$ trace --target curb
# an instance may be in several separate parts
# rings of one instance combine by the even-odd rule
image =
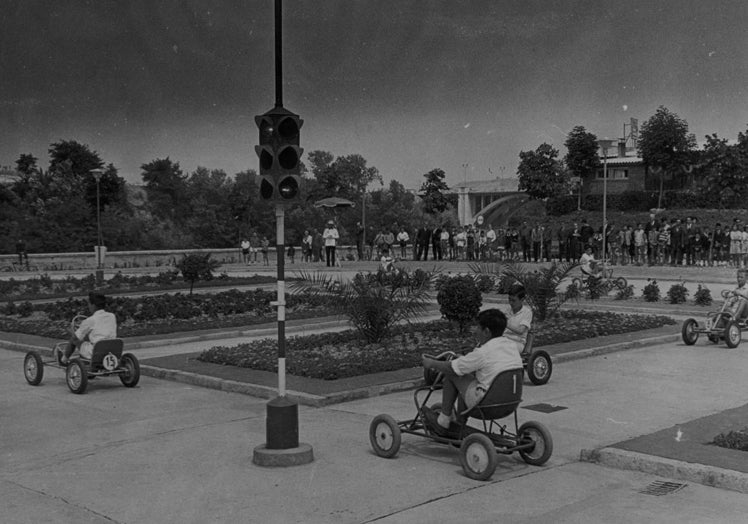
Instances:
[[[676,342],[681,339],[681,334],[669,334],[617,343],[586,349],[564,353],[556,355],[551,355],[553,361],[558,363],[571,361],[607,354],[654,345],[671,342]]]
[[[619,469],[638,471],[662,477],[689,481],[711,487],[730,490],[748,494],[748,474],[696,463],[691,463],[614,448],[603,448],[592,450],[581,450],[580,461],[599,464],[608,467]]]

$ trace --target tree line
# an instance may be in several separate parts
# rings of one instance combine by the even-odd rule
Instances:
[[[200,167],[188,174],[170,157],[155,159],[141,166],[142,185],[128,184],[119,174],[118,169],[85,144],[72,140],[61,140],[50,145],[48,166],[44,168],[38,158],[28,153],[21,154],[15,163],[17,176],[13,183],[0,185],[0,253],[13,253],[17,240],[23,240],[29,252],[64,252],[91,251],[97,242],[97,192],[103,243],[110,251],[164,249],[222,248],[236,246],[253,231],[274,243],[276,218],[273,204],[261,199],[259,193],[259,176],[253,168],[230,176],[222,170]],[[400,182],[393,181],[385,188],[379,171],[357,153],[338,157],[327,151],[311,151],[302,167],[302,192],[306,201],[286,211],[286,243],[300,243],[302,233],[313,228],[322,229],[328,219],[337,221],[343,243],[354,243],[358,222],[366,220],[368,242],[382,229],[397,231],[400,226],[412,231],[423,224],[456,225],[456,195],[449,195],[444,172],[438,168],[427,173],[419,195],[407,190]],[[355,208],[329,210],[315,207],[314,202],[330,195],[345,198],[355,203]],[[103,171],[98,184],[92,173],[96,168]]]
[[[646,167],[659,181],[658,209],[662,207],[664,190],[669,189],[688,189],[718,195],[719,205],[727,207],[744,201],[748,195],[748,133],[739,133],[736,142],[713,134],[705,137],[705,146],[698,150],[696,137],[688,131],[688,122],[661,105],[654,114],[642,124],[637,143],[637,152]],[[563,159],[559,158],[559,150],[545,142],[534,150],[520,152],[520,162],[518,167],[519,189],[527,192],[532,198],[545,199],[559,195],[568,195],[573,189],[571,176],[581,177],[582,183],[595,177],[602,164],[599,154],[598,137],[581,126],[575,126],[567,136],[565,143],[567,153]]]

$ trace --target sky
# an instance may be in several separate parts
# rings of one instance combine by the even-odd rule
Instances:
[[[600,138],[619,138],[632,117],[643,123],[662,105],[686,120],[700,143],[708,133],[733,140],[748,128],[748,2],[688,0],[567,1],[499,0],[286,0],[283,4],[283,107],[302,116],[301,144],[305,151],[326,150],[337,156],[359,154],[380,171],[385,184],[398,179],[406,188],[417,189],[431,169],[443,169],[449,186],[465,181],[515,176],[520,151],[534,150],[545,141],[564,154],[566,133],[579,124]],[[46,168],[50,143],[72,139],[88,145],[130,182],[140,183],[141,166],[157,158],[172,158],[189,174],[199,166],[235,173],[259,167],[254,149],[259,137],[253,117],[274,108],[275,96],[273,0],[88,0],[0,0],[0,165],[13,165],[21,154],[34,154]]]

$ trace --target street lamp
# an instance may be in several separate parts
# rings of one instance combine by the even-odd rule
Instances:
[[[603,262],[605,262],[607,253],[606,252],[607,219],[607,151],[614,146],[614,141],[606,138],[598,140],[598,146],[602,149],[604,162],[603,183],[603,215],[602,238],[602,250]]]
[[[91,170],[96,182],[97,219],[97,244],[96,248],[97,260],[96,280],[98,285],[103,284],[103,271],[102,258],[103,240],[101,228],[100,211],[100,180],[104,172],[104,170],[100,168],[96,168]]]

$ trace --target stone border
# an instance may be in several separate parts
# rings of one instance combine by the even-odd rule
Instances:
[[[748,474],[740,472],[697,463],[692,463],[615,448],[606,447],[599,449],[590,450],[582,449],[580,455],[580,461],[594,463],[613,468],[638,471],[662,477],[689,481],[711,487],[726,489],[748,494]]]

